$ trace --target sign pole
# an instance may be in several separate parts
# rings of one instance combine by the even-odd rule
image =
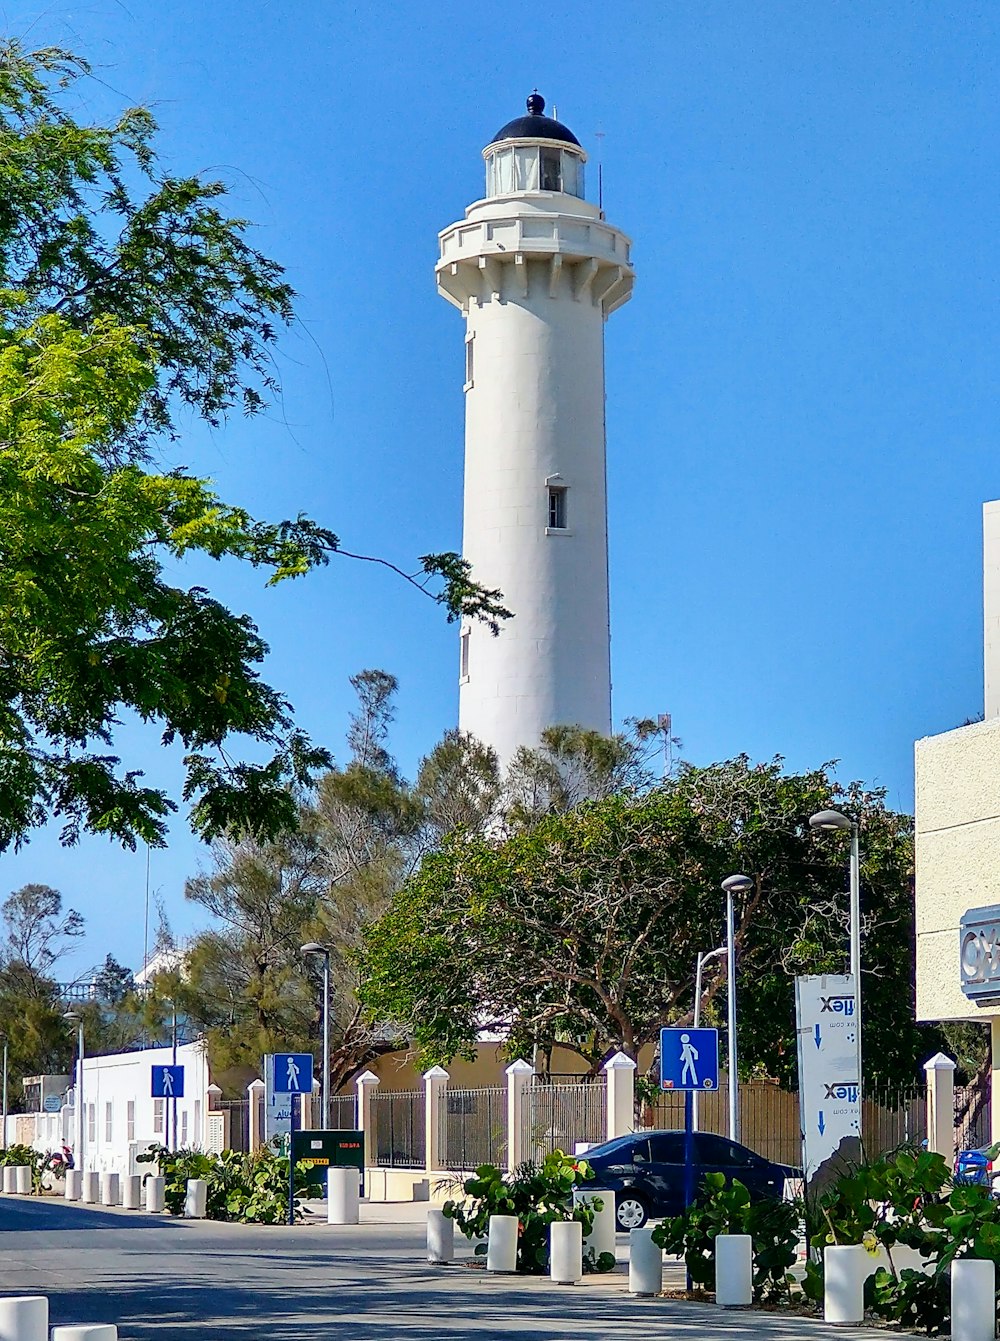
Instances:
[[[293,1092],[289,1097],[290,1101],[290,1127],[288,1141],[289,1178],[289,1192],[288,1225],[294,1225],[294,1184],[295,1180],[294,1137],[296,1129],[296,1096]]]
[[[694,1108],[694,1093],[690,1090],[685,1090],[685,1128],[684,1151],[684,1199],[685,1211],[693,1203],[695,1191],[694,1140],[693,1112]],[[692,1280],[689,1268],[686,1274],[686,1288],[690,1292],[692,1288]]]

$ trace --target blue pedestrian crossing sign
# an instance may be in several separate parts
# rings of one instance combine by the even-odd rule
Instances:
[[[719,1089],[718,1044],[718,1030],[713,1028],[662,1028],[660,1036],[660,1077],[662,1090],[689,1091],[710,1091]]]
[[[151,1098],[182,1098],[184,1094],[184,1065],[152,1065],[152,1075]]]
[[[273,1074],[274,1092],[281,1094],[312,1093],[313,1081],[313,1054],[273,1054]]]

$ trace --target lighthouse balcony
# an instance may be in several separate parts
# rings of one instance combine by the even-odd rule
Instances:
[[[602,304],[606,316],[630,298],[633,278],[628,236],[599,219],[573,218],[563,214],[534,212],[459,222],[440,234],[440,259],[436,267],[439,290],[456,306],[465,311],[471,301],[489,302],[491,298],[527,296],[530,288],[540,283],[547,286],[553,298],[567,291],[575,300]]]

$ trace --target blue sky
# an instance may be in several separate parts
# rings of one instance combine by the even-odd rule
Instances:
[[[224,176],[263,249],[284,263],[299,295],[298,322],[279,352],[284,398],[266,418],[188,434],[175,458],[216,479],[225,495],[271,517],[306,510],[340,533],[345,546],[397,560],[461,545],[463,327],[459,315],[434,294],[436,235],[482,193],[481,148],[536,85],[593,155],[603,145],[606,213],[634,239],[636,296],[608,325],[607,366],[614,697],[616,718],[669,711],[690,760],[783,754],[794,768],[839,758],[841,775],[885,784],[893,805],[912,806],[912,740],[959,724],[982,707],[980,505],[1000,493],[996,392],[997,334],[996,225],[1000,10],[959,0],[827,0],[822,4],[709,0],[645,3],[399,3],[387,6],[218,0],[93,0],[88,6],[6,4],[5,29],[31,45],[62,43],[90,57],[101,80],[78,93],[81,114],[96,118],[128,102],[154,105],[169,168]],[[407,772],[457,716],[456,635],[432,605],[370,567],[340,561],[304,582],[263,592],[256,577],[214,566],[208,575],[222,596],[253,615],[273,647],[268,669],[314,737],[340,750],[355,670],[379,665],[401,678],[395,748]],[[0,862],[0,894],[32,879],[54,884],[87,916],[90,933],[70,972],[105,955],[141,963],[145,854],[124,854],[94,839],[66,852],[48,832]],[[179,932],[197,924],[182,899],[183,879],[208,858],[177,818],[169,851],[152,853],[151,872]],[[138,731],[126,741],[153,779],[176,779],[177,763]]]

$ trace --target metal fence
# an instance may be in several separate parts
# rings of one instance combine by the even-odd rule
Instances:
[[[423,1090],[377,1093],[372,1096],[371,1108],[373,1131],[367,1143],[366,1162],[378,1166],[420,1168],[425,1167],[426,1147],[425,1124],[425,1095]]]
[[[352,1094],[345,1095],[333,1095],[330,1099],[330,1128],[334,1130],[357,1130],[356,1105],[356,1096]],[[314,1101],[314,1105],[317,1115],[321,1114],[321,1110]]]
[[[954,1098],[956,1150],[981,1148],[991,1143],[991,1089],[989,1072],[986,1072],[966,1087],[955,1086]]]
[[[446,1167],[454,1170],[472,1170],[483,1164],[492,1164],[503,1168],[507,1154],[507,1092],[505,1088],[448,1089],[443,1150]]]
[[[234,1151],[244,1153],[250,1150],[250,1101],[248,1097],[234,1100],[221,1099],[218,1108],[227,1115],[227,1129],[226,1137],[228,1148]]]
[[[527,1159],[537,1161],[557,1148],[572,1154],[577,1143],[599,1144],[605,1140],[607,1128],[607,1091],[605,1078],[601,1076],[584,1082],[557,1083],[553,1084],[535,1083],[528,1088],[523,1109],[522,1147]]]

